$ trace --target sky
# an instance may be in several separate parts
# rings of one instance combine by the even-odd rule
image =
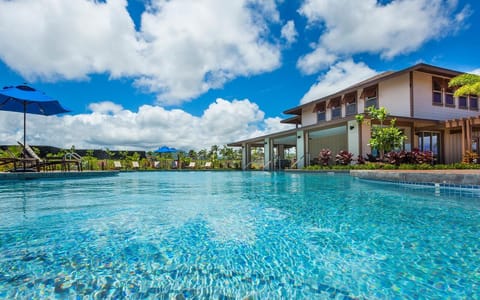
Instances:
[[[72,112],[56,116],[27,115],[27,143],[31,145],[48,145],[62,148],[126,150],[153,150],[163,145],[185,150],[198,150],[293,128],[279,122],[289,117],[283,111],[333,93],[355,83],[385,71],[397,71],[422,62],[459,71],[480,74],[480,1],[440,0],[231,0],[0,0],[0,87],[26,83],[59,101]],[[23,114],[0,111],[0,144],[14,144],[23,139]]]

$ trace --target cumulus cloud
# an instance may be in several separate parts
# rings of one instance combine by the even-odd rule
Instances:
[[[476,69],[468,73],[470,73],[480,75],[480,68],[478,69]]]
[[[213,145],[223,145],[228,143],[288,128],[292,125],[280,124],[280,118],[270,118],[264,119],[264,112],[254,103],[247,99],[230,101],[219,98],[207,108],[201,117],[194,116],[179,109],[168,110],[159,106],[143,105],[135,112],[125,109],[121,106],[109,101],[91,104],[89,108],[93,111],[87,114],[56,116],[49,116],[27,115],[27,143],[35,145],[49,145],[66,148],[70,148],[73,144],[77,149],[84,148],[98,148],[144,150],[152,150],[163,144],[186,150],[209,148]],[[23,138],[23,114],[0,111],[0,139],[7,144],[14,144]]]
[[[320,76],[315,84],[310,87],[309,91],[305,94],[301,100],[302,104],[327,96],[373,76],[377,74],[377,72],[371,69],[363,63],[356,63],[350,59],[345,61],[339,62],[332,66],[330,68],[325,74]]]
[[[299,10],[299,13],[306,17],[310,28],[320,26],[322,31],[314,50],[300,59],[298,63],[299,69],[308,74],[321,70],[333,58],[325,59],[326,54],[333,54],[341,57],[353,55],[359,53],[379,53],[384,59],[390,59],[398,55],[414,51],[428,41],[441,38],[458,30],[470,13],[469,7],[458,8],[458,1],[438,0],[412,0],[408,1],[394,0],[384,4],[374,0],[355,1],[343,0],[306,0]],[[309,62],[314,66],[308,66]]]
[[[305,74],[309,75],[313,74],[326,67],[332,64],[337,60],[337,56],[335,54],[331,53],[325,48],[319,47],[312,52],[308,54],[301,57],[297,62],[297,68]]]
[[[295,24],[293,20],[290,20],[282,27],[281,32],[281,36],[286,40],[288,44],[292,44],[295,43],[297,38],[298,34],[295,28]]]
[[[240,76],[248,76],[273,70],[280,65],[280,47],[268,41],[268,22],[280,22],[275,1],[244,0],[234,1],[212,0],[185,0],[181,1],[151,0],[146,11],[142,14],[140,27],[137,31],[127,8],[127,0],[108,0],[104,2],[85,0],[25,0],[20,1],[0,1],[0,59],[28,80],[69,80],[76,79],[87,80],[90,74],[108,74],[113,78],[128,77],[134,79],[136,86],[146,91],[158,94],[158,102],[164,104],[178,104],[191,99],[213,88],[219,88],[226,82]]]

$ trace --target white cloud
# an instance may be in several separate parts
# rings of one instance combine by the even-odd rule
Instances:
[[[218,99],[206,109],[201,117],[197,117],[178,109],[168,110],[160,106],[142,105],[137,112],[133,112],[109,101],[91,104],[92,113],[88,114],[57,116],[48,117],[28,114],[27,119],[27,143],[35,145],[50,145],[69,149],[73,144],[77,149],[86,148],[98,148],[152,150],[162,145],[166,145],[186,150],[208,148],[213,145],[222,145],[232,142],[293,127],[290,125],[280,124],[280,118],[269,118],[264,121],[264,112],[254,103],[247,99],[230,101],[222,99]],[[23,139],[23,114],[0,111],[0,137],[3,144],[14,144]]]
[[[282,27],[281,32],[281,36],[286,40],[288,44],[292,44],[295,43],[297,38],[298,34],[295,28],[295,24],[293,20],[290,20]]]
[[[469,73],[474,74],[480,75],[480,67],[479,69],[475,69],[475,70],[469,72]]]
[[[337,55],[330,53],[324,48],[319,47],[312,52],[306,55],[301,57],[297,62],[297,68],[301,70],[305,74],[311,75],[328,66],[332,64],[337,60]]]
[[[305,94],[301,100],[301,104],[307,103],[325,96],[332,94],[377,74],[377,72],[371,69],[363,63],[355,63],[352,59],[344,61],[335,64],[323,75],[319,77],[317,82],[310,87],[309,91]]]
[[[383,58],[390,59],[398,55],[411,52],[417,49],[429,40],[437,39],[455,32],[462,25],[471,10],[466,6],[457,13],[458,1],[432,0],[411,0],[407,1],[393,0],[386,4],[381,4],[374,0],[353,1],[345,0],[306,0],[299,12],[307,18],[310,27],[317,26],[323,29],[315,49],[309,54],[300,59],[298,65],[301,70],[308,74],[318,71],[325,67],[324,61],[321,57],[326,53],[332,53],[340,57],[352,55],[359,53],[379,53]],[[309,60],[313,61],[313,67],[305,67]]]
[[[126,8],[127,0],[108,0],[104,2],[84,0],[24,0],[20,1],[0,1],[0,59],[30,81],[40,80],[79,79],[86,80],[90,74],[107,73],[113,78],[128,77],[135,79],[135,84],[145,90],[158,94],[159,103],[176,104],[189,100],[211,89],[220,87],[226,82],[240,76],[246,76],[270,71],[280,66],[280,50],[278,45],[267,42],[268,22],[279,22],[279,16],[275,1],[244,0],[234,1],[212,0],[186,0],[180,1],[150,0],[148,9],[142,14],[140,30],[136,31],[133,21]]]

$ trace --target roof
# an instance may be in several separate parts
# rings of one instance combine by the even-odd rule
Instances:
[[[387,71],[376,75],[365,80],[348,87],[337,92],[320,98],[301,105],[284,111],[285,114],[301,115],[302,108],[313,103],[325,101],[331,98],[337,97],[349,92],[377,84],[388,79],[403,75],[403,74],[415,71],[433,74],[439,76],[449,77],[453,77],[462,74],[462,72],[457,71],[439,67],[422,63],[420,63],[411,67],[398,71]]]

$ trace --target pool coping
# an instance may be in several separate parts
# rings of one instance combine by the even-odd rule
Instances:
[[[80,171],[82,172],[72,171],[67,172],[61,171],[53,171],[51,172],[0,172],[0,180],[22,180],[45,179],[62,179],[79,178],[83,178],[102,177],[115,176],[119,174],[119,171]]]
[[[310,173],[338,173],[349,174],[354,177],[361,179],[375,180],[380,181],[403,183],[409,183],[431,185],[436,185],[454,187],[476,188],[480,189],[480,169],[472,169],[458,170],[454,169],[444,170],[378,170],[380,169],[370,170],[310,170],[293,169],[289,170],[284,170],[289,172]]]
[[[480,189],[480,170],[351,170],[350,175],[357,178],[393,182],[410,183],[432,185],[448,186],[472,188],[476,188]]]

